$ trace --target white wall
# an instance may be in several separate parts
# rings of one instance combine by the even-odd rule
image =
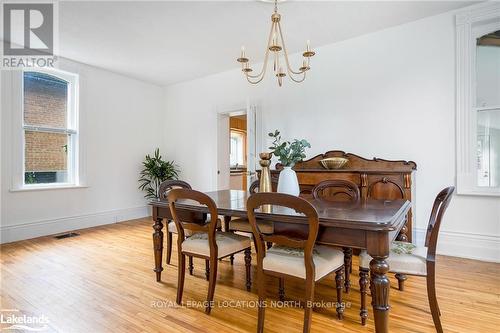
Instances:
[[[248,100],[261,106],[264,132],[280,129],[287,138],[307,138],[313,146],[308,152],[309,157],[335,148],[367,157],[413,160],[419,165],[416,177],[416,214],[417,240],[421,243],[434,197],[444,187],[455,184],[455,46],[454,13],[447,13],[316,49],[317,55],[313,58],[311,74],[304,83],[297,85],[287,80],[281,89],[271,79],[257,86],[249,86],[238,69],[167,87],[165,93],[168,155],[181,165],[183,178],[200,190],[211,190],[216,188],[216,150],[217,110],[224,111],[223,105],[241,104]],[[500,261],[500,198],[455,196],[443,225],[439,248],[440,253],[458,256]],[[298,58],[292,62],[298,66]]]
[[[62,60],[60,68],[80,75],[80,128],[82,147],[82,156],[86,172],[86,188],[20,192],[10,192],[12,162],[11,113],[7,101],[9,96],[5,96],[6,90],[2,89],[2,103],[1,168],[1,223],[2,242],[6,242],[60,232],[147,216],[151,213],[142,194],[138,189],[138,175],[144,155],[161,146],[164,128],[162,108],[162,88],[89,66],[68,61]]]

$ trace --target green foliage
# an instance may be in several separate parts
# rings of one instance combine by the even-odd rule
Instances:
[[[159,187],[162,182],[169,179],[177,179],[180,171],[173,161],[163,161],[158,148],[157,147],[152,158],[149,154],[145,156],[145,160],[143,163],[144,168],[140,173],[139,183],[140,183],[139,189],[146,192],[145,197],[150,199],[159,198]]]
[[[36,179],[35,174],[34,172],[26,172],[25,175],[25,184],[34,184],[36,183]]]
[[[305,149],[311,147],[308,141],[304,139],[300,140],[294,139],[292,142],[288,141],[281,141],[281,136],[279,131],[276,129],[274,133],[269,133],[268,136],[274,138],[271,148],[270,146],[269,148],[274,156],[278,157],[280,163],[284,166],[288,166],[293,167],[297,162],[302,161],[306,157],[305,153]]]

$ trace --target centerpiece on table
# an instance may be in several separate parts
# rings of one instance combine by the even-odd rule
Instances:
[[[292,142],[288,141],[282,141],[281,136],[279,131],[276,129],[274,133],[268,133],[269,136],[274,139],[271,147],[269,147],[273,155],[277,157],[279,161],[283,166],[283,168],[280,172],[279,176],[277,192],[289,194],[298,196],[300,192],[298,181],[296,173],[292,168],[297,162],[301,161],[306,157],[304,149],[312,147],[307,140],[303,139],[302,140],[294,139]]]

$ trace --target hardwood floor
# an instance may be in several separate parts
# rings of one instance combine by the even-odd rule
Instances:
[[[257,324],[257,308],[246,306],[257,300],[255,284],[251,293],[245,291],[245,269],[243,254],[238,254],[232,267],[227,259],[219,263],[218,280],[215,293],[215,302],[222,306],[234,305],[234,307],[214,307],[210,316],[204,314],[203,304],[198,308],[186,308],[187,302],[203,302],[206,298],[208,283],[205,279],[205,266],[203,261],[195,259],[195,276],[186,275],[183,308],[175,305],[177,273],[175,245],[171,265],[165,265],[161,283],[154,282],[151,219],[142,219],[78,231],[81,236],[59,240],[49,237],[1,245],[1,310],[18,309],[22,315],[46,315],[50,322],[50,331],[69,332],[254,332]],[[500,264],[496,264],[441,256],[437,264],[437,287],[444,332],[500,332]],[[403,293],[396,290],[397,282],[391,273],[391,332],[435,332],[426,296],[425,278],[409,277]],[[354,258],[351,293],[344,299],[348,302],[343,321],[337,321],[335,307],[318,309],[313,313],[312,332],[373,332],[373,318],[370,307],[367,327],[360,326],[357,258]],[[265,332],[300,332],[302,328],[303,310],[299,308],[274,308],[266,309]],[[330,276],[316,287],[316,301],[335,302],[335,276]],[[286,280],[286,300],[296,301],[303,297],[304,291],[299,281]],[[278,280],[268,279],[268,302],[278,299]]]

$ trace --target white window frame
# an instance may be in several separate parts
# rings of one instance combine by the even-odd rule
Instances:
[[[79,78],[78,74],[71,73],[57,69],[34,68],[21,71],[11,72],[12,83],[11,100],[13,139],[12,191],[39,190],[79,187],[85,187],[82,183],[80,175],[79,112]],[[66,128],[62,129],[29,125],[24,124],[24,72],[38,72],[53,76],[62,79],[68,83],[67,118],[68,116]],[[38,132],[43,132],[69,134],[68,150],[70,154],[68,157],[68,178],[66,182],[35,184],[25,184],[25,130],[32,130]]]
[[[476,38],[492,31],[500,30],[500,3],[486,3],[457,14],[456,20],[456,129],[457,177],[457,194],[469,195],[500,196],[500,187],[481,187],[477,185],[476,149],[477,141],[477,112],[485,108],[476,108]]]

